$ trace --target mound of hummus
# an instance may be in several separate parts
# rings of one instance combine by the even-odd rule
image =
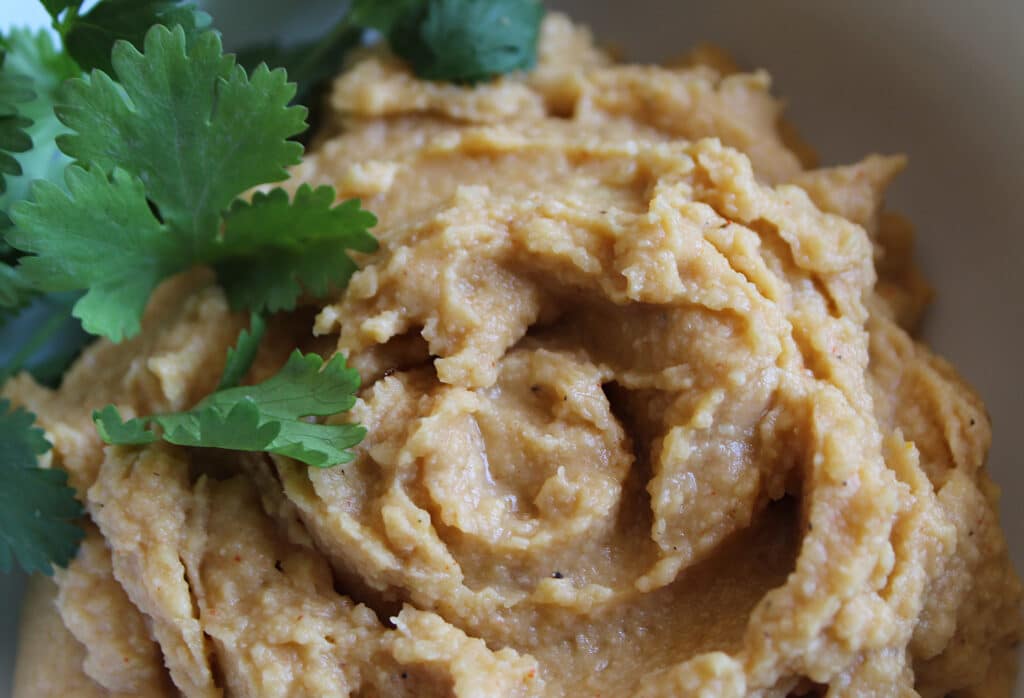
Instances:
[[[930,293],[911,261],[912,228],[882,206],[885,188],[904,165],[901,157],[872,156],[850,166],[822,169],[783,121],[765,73],[743,73],[711,49],[671,67],[617,64],[566,18],[551,14],[545,22],[538,69],[474,88],[421,82],[384,52],[365,54],[332,88],[330,125],[290,182],[330,183],[379,215],[380,252],[366,257],[345,292],[273,319],[249,380],[271,376],[293,348],[346,355],[364,379],[357,407],[345,416],[369,427],[353,464],[318,471],[285,458],[171,447],[103,447],[92,425],[90,411],[112,401],[127,415],[185,409],[216,387],[225,354],[244,324],[206,270],[175,277],[156,292],[139,338],[120,345],[98,342],[53,392],[21,375],[3,394],[36,413],[54,446],[51,466],[67,469],[89,512],[88,536],[71,567],[33,589],[24,617],[16,696],[763,696],[1009,696],[1013,684],[1022,595],[997,518],[998,491],[984,468],[991,432],[983,404],[951,367],[910,336]]]

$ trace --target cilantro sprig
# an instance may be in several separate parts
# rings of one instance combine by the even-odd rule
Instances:
[[[282,71],[261,66],[248,73],[222,52],[218,34],[203,30],[205,16],[175,2],[105,0],[84,15],[76,2],[48,2],[66,50],[56,50],[45,33],[14,32],[0,39],[7,61],[0,68],[0,164],[4,185],[0,205],[5,225],[0,230],[0,379],[26,368],[42,381],[54,384],[87,337],[71,314],[82,319],[85,329],[118,341],[135,333],[150,293],[164,278],[200,263],[213,266],[237,307],[274,311],[292,309],[303,290],[323,295],[332,286],[343,286],[356,267],[345,250],[373,251],[377,243],[366,230],[377,221],[356,202],[336,203],[334,189],[301,187],[293,199],[279,189],[244,200],[238,196],[256,185],[283,179],[303,148],[289,139],[306,128],[304,108],[287,106],[295,90]],[[136,430],[183,445],[280,452],[321,467],[345,461],[366,431],[357,425],[326,426],[306,421],[351,408],[359,378],[336,359],[322,370],[320,357],[293,356],[280,375],[259,386],[236,387],[251,362],[264,327],[258,315],[229,358],[221,389],[190,412],[122,422],[112,406],[103,410],[113,431]],[[36,458],[50,448],[28,413],[15,411],[0,420],[2,484],[0,499],[0,569],[9,569],[15,559],[28,571],[67,564],[82,534],[72,521],[82,513],[63,471],[39,469]]]
[[[254,65],[261,61],[286,67],[290,75],[299,82],[299,102],[307,103],[315,85],[339,69],[348,50],[358,42],[359,30],[374,30],[385,38],[395,54],[407,62],[415,74],[423,79],[471,84],[489,80],[506,73],[531,69],[536,63],[537,46],[544,7],[541,0],[354,0],[348,14],[321,37],[311,42],[288,47],[272,44],[252,47],[242,52],[243,64]]]
[[[253,312],[253,320],[229,354],[220,387],[189,411],[124,420],[113,405],[93,413],[97,429],[108,444],[145,444],[159,439],[180,445],[277,453],[321,468],[347,462],[366,429],[356,424],[325,425],[317,420],[352,408],[359,378],[340,355],[328,361],[296,351],[277,375],[257,385],[241,385],[266,328],[261,313],[293,309],[304,292],[318,297],[345,286],[356,267],[350,252],[374,252],[377,243],[368,231],[377,220],[356,201],[337,203],[333,188],[301,186],[291,197],[280,187],[245,196],[252,188],[282,180],[303,151],[295,139],[306,127],[306,109],[291,104],[312,102],[313,86],[335,72],[366,29],[377,30],[421,78],[472,83],[533,66],[543,9],[539,0],[355,0],[349,15],[314,43],[249,53],[242,69],[224,50],[205,13],[179,0],[101,0],[84,12],[82,0],[43,0],[61,42],[56,47],[45,32],[11,31],[0,39],[0,378],[28,369],[40,380],[54,385],[92,332],[119,341],[140,332],[140,319],[150,294],[163,279],[198,264],[213,267],[234,308]],[[83,534],[74,522],[83,512],[62,470],[38,468],[38,458],[51,448],[29,414],[0,400],[0,570],[8,570],[16,559],[24,569],[48,571],[71,560]],[[287,65],[300,93],[283,71],[253,64],[260,60]]]
[[[39,288],[49,291],[86,291],[73,310],[88,331],[118,341],[137,334],[147,299],[162,279],[198,264],[213,265],[236,308],[276,311],[293,309],[304,287],[321,295],[332,285],[344,286],[355,267],[345,250],[374,251],[376,243],[366,230],[377,221],[354,200],[336,205],[332,187],[300,188],[293,200],[280,188],[246,202],[236,198],[253,186],[286,178],[288,166],[298,163],[303,147],[288,139],[305,129],[305,108],[288,105],[294,90],[283,71],[260,66],[250,75],[222,51],[219,35],[208,31],[188,46],[184,30],[155,25],[147,35],[143,54],[126,41],[115,45],[112,58],[117,81],[98,69],[89,76],[69,81],[55,111],[71,132],[58,140],[62,150],[77,161],[65,173],[67,192],[52,183],[37,183],[32,201],[16,204],[12,214],[18,228],[7,237],[11,245],[31,255],[21,260],[21,273]]]
[[[337,354],[325,365],[320,356],[295,350],[282,370],[259,385],[222,388],[210,395],[189,411],[137,418],[124,422],[115,406],[108,406],[93,415],[99,433],[106,443],[125,445],[143,445],[161,439],[172,444],[274,453],[291,457],[315,467],[328,467],[349,462],[354,457],[349,449],[364,438],[366,431],[362,426],[350,424],[325,425],[305,420],[311,417],[329,416],[352,409],[360,378],[354,369],[346,367],[343,355]],[[228,372],[239,372],[229,366]]]
[[[13,202],[27,198],[30,184],[35,179],[60,181],[63,169],[70,160],[58,150],[55,138],[66,129],[57,119],[53,111],[53,105],[60,86],[68,78],[79,75],[81,71],[72,59],[57,47],[47,32],[14,28],[6,36],[0,37],[0,43],[6,54],[0,70],[0,84],[11,80],[18,81],[31,91],[33,97],[17,105],[17,114],[25,123],[24,132],[29,137],[31,148],[20,152],[14,156],[21,175],[8,177],[8,188],[0,197],[0,214],[5,214]]]
[[[49,450],[50,446],[42,430],[33,426],[34,416],[21,408],[12,410],[8,400],[0,400],[0,477],[0,571],[9,572],[15,559],[26,572],[52,573],[52,563],[64,567],[72,558],[84,533],[74,522],[84,513],[74,491],[67,484],[67,473],[59,469],[44,469],[37,466],[37,458]]]
[[[43,180],[62,185],[69,158],[57,148],[56,138],[67,130],[53,111],[58,92],[66,79],[81,75],[83,68],[93,67],[77,52],[73,58],[66,45],[73,34],[76,45],[108,60],[112,44],[120,38],[138,42],[146,28],[159,22],[200,26],[205,15],[179,3],[131,2],[132,10],[123,14],[127,4],[121,0],[100,2],[86,15],[78,15],[79,3],[55,1],[43,3],[55,17],[55,26],[63,34],[62,45],[55,45],[48,32],[14,28],[0,38],[0,53],[5,53],[0,72],[0,93],[10,95],[9,85],[21,86],[21,95],[31,94],[30,99],[17,101],[0,97],[0,152],[6,177],[0,175],[0,237],[7,233],[12,224],[9,215],[12,205],[29,197],[31,182]],[[67,365],[76,357],[89,338],[69,312],[78,294],[46,293],[13,266],[22,254],[3,241],[0,248],[0,379],[26,369],[39,381],[56,385]],[[111,31],[88,34],[102,26],[98,20],[112,17],[117,9],[119,18]],[[9,134],[2,133],[15,123],[20,131],[17,152],[2,145],[13,143]],[[136,32],[126,32],[129,22],[135,22]],[[193,21],[187,14],[194,12],[199,21]],[[25,135],[31,147],[26,149]]]
[[[6,176],[16,176],[22,174],[22,167],[13,154],[25,152],[31,148],[32,141],[27,131],[32,122],[18,111],[23,104],[33,99],[34,93],[31,87],[31,81],[26,77],[3,69],[6,58],[6,51],[0,51],[0,194],[6,191]]]
[[[378,30],[386,37],[392,50],[411,65],[415,73],[421,78],[472,84],[489,80],[501,74],[533,68],[536,62],[537,46],[544,9],[541,0],[397,0],[393,2],[381,2],[377,0],[355,0],[352,11],[353,21],[359,25]]]
[[[228,349],[225,366],[217,389],[221,390],[235,387],[240,384],[254,361],[261,342],[266,330],[266,322],[261,314],[251,314],[249,327],[240,332],[236,345]]]

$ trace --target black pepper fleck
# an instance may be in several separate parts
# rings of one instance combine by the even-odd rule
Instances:
[[[404,680],[408,678],[408,676],[407,672],[402,672],[400,676]]]
[[[552,574],[553,579],[562,579],[565,577],[564,576],[561,572],[557,571]]]

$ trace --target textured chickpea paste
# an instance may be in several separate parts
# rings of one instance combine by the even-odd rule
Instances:
[[[951,367],[910,336],[930,293],[912,263],[909,223],[883,208],[883,193],[904,160],[873,155],[854,165],[823,169],[783,122],[765,73],[742,73],[715,51],[701,50],[675,67],[617,64],[563,16],[546,19],[537,70],[475,88],[420,82],[384,53],[367,53],[334,83],[331,125],[289,183],[329,183],[378,214],[381,245],[343,293],[273,320],[250,380],[271,376],[296,344],[307,351],[344,352],[364,377],[358,405],[349,416],[370,428],[353,464],[320,471],[280,458],[169,447],[102,447],[90,411],[111,401],[129,415],[183,409],[213,389],[244,317],[231,313],[211,274],[202,270],[167,281],[149,305],[143,335],[121,346],[99,341],[53,392],[21,375],[4,394],[35,412],[54,445],[51,466],[66,469],[89,510],[88,536],[75,561],[51,582],[36,582],[26,602],[16,696],[797,696],[1008,696],[1013,682],[1022,596],[997,519],[998,491],[984,468],[991,430],[982,403]]]

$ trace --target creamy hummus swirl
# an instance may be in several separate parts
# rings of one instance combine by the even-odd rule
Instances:
[[[344,416],[369,428],[353,463],[319,471],[288,460],[157,447],[100,449],[87,410],[111,400],[136,413],[187,405],[211,388],[241,321],[202,272],[170,281],[150,305],[144,336],[126,345],[93,347],[55,393],[18,378],[5,393],[36,411],[54,442],[54,460],[83,492],[95,527],[79,559],[58,580],[61,642],[80,645],[81,665],[49,677],[21,668],[21,695],[54,695],[86,680],[103,695],[215,695],[698,696],[1009,696],[1020,629],[1020,583],[1010,567],[984,462],[990,435],[983,405],[951,368],[910,337],[930,292],[911,262],[910,225],[883,208],[884,189],[904,164],[902,158],[873,156],[851,166],[812,170],[807,148],[790,134],[763,73],[742,74],[710,50],[677,67],[617,65],[563,16],[546,20],[538,70],[475,88],[419,82],[389,56],[371,52],[337,80],[331,98],[334,121],[292,181],[333,184],[380,215],[381,251],[366,257],[344,293],[272,322],[252,378],[273,372],[291,347],[344,353],[364,378],[358,405]],[[87,583],[139,641],[131,653],[99,631],[81,591]]]

